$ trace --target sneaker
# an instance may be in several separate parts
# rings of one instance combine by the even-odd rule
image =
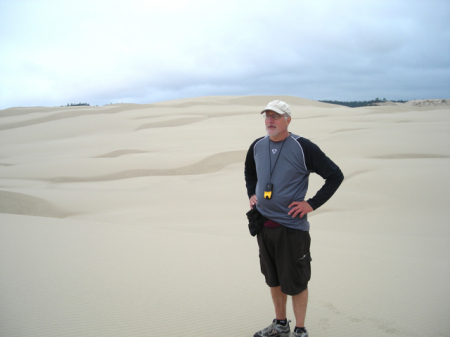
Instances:
[[[307,331],[306,330],[305,328],[305,332],[292,332],[291,337],[307,337],[309,336]]]
[[[262,330],[259,331],[254,334],[254,337],[289,337],[290,335],[290,328],[289,324],[290,320],[288,320],[287,324],[284,326],[276,323],[276,319],[274,319],[271,325],[270,325]]]

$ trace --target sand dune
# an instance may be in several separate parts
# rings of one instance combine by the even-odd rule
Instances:
[[[427,99],[425,100],[415,100],[406,102],[405,105],[422,107],[425,106],[449,106],[450,104],[450,99]]]
[[[119,104],[102,107],[13,108],[0,111],[0,337],[97,336],[249,336],[272,320],[274,314],[269,293],[259,269],[257,244],[248,232],[245,215],[248,207],[242,164],[250,144],[265,133],[260,111],[273,99],[282,99],[290,103],[293,116],[290,130],[315,142],[342,168],[346,179],[334,197],[321,208],[310,214],[312,243],[313,272],[306,325],[312,337],[345,336],[449,336],[450,296],[450,209],[447,204],[450,187],[450,133],[449,106],[438,100],[423,100],[407,104],[351,108],[287,96],[217,96],[184,99],[147,104]],[[308,197],[324,183],[312,173]],[[289,306],[288,319],[294,319]]]
[[[386,159],[422,159],[433,158],[431,159],[440,158],[450,158],[450,156],[449,155],[429,154],[407,153],[400,153],[398,154],[392,154],[380,156],[379,156],[375,158]]]
[[[414,106],[419,107],[440,106],[446,106],[450,105],[450,99],[424,99],[426,100],[420,99],[422,100],[414,100],[403,103],[397,102],[385,101],[387,102],[374,103],[374,105],[379,106]]]
[[[45,116],[34,118],[24,121],[4,124],[0,125],[0,130],[5,130],[24,127],[39,124],[53,121],[61,119],[75,118],[82,115],[99,113],[97,112],[101,111],[95,108],[88,107],[81,109],[72,110],[70,107],[60,109],[69,109],[66,111],[58,111],[54,113],[48,114]],[[45,112],[40,108],[31,108],[27,110],[27,113],[35,113],[35,110],[42,113]],[[104,113],[105,109],[101,109],[102,113]]]
[[[73,214],[63,211],[49,202],[43,199],[20,193],[4,191],[0,190],[0,213],[24,215],[45,217],[64,218]]]
[[[137,130],[140,130],[149,128],[170,127],[174,127],[186,125],[200,121],[204,119],[205,118],[198,117],[200,118],[179,118],[179,119],[160,122],[151,123],[145,124],[140,126]]]
[[[107,153],[102,155],[96,156],[93,158],[115,158],[121,156],[132,154],[147,153],[147,151],[135,150],[131,149],[127,150],[128,149],[124,149],[122,150],[118,150]]]
[[[133,170],[123,171],[101,176],[87,177],[56,177],[50,180],[51,182],[62,183],[107,181],[133,178],[151,176],[162,176],[185,175],[194,175],[214,173],[224,168],[225,166],[236,163],[242,163],[245,159],[246,151],[230,151],[212,155],[195,164],[173,169],[161,169]]]

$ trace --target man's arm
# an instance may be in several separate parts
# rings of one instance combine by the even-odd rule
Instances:
[[[327,201],[328,201],[338,188],[342,182],[344,178],[343,174],[337,165],[322,152],[318,146],[307,139],[300,137],[297,141],[299,142],[303,149],[307,169],[311,172],[319,174],[325,181],[325,183],[314,196],[307,201],[310,206],[315,210],[321,206]]]
[[[244,172],[248,197],[251,199],[253,198],[253,204],[256,204],[256,195],[255,197],[257,180],[256,164],[254,158],[254,145],[262,138],[259,138],[252,143],[247,153]],[[251,204],[250,205],[252,208],[252,200],[250,200]]]

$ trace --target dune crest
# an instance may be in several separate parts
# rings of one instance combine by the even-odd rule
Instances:
[[[114,151],[101,155],[94,157],[95,158],[116,158],[122,156],[131,154],[135,154],[148,153],[148,151],[137,150],[129,149],[121,149],[123,150],[118,150]]]
[[[375,157],[375,158],[384,159],[433,159],[450,158],[450,155],[431,154],[409,153],[400,153],[398,154],[391,154],[379,156]]]
[[[415,100],[404,103],[406,105],[422,107],[423,106],[450,106],[450,99],[425,99],[421,100]]]
[[[180,118],[172,120],[165,121],[159,122],[147,123],[137,128],[137,130],[147,129],[151,128],[172,127],[176,127],[190,124],[198,122],[203,120],[207,117],[199,117],[195,118]]]
[[[174,169],[140,169],[123,171],[106,175],[89,177],[57,177],[47,180],[56,183],[92,182],[107,181],[118,180],[150,176],[165,176],[188,175],[194,175],[214,173],[222,169],[226,166],[236,163],[241,163],[245,160],[246,151],[229,151],[212,155],[194,164]]]
[[[51,203],[43,199],[25,194],[0,190],[0,213],[4,213],[22,215],[46,217],[61,218],[67,217],[74,214],[65,211],[57,207]]]

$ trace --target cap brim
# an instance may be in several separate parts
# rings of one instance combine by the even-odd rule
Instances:
[[[267,111],[272,111],[277,113],[281,115],[288,114],[286,115],[290,116],[290,113],[286,112],[283,112],[283,111],[276,108],[267,108],[262,111],[261,110],[261,114]]]

